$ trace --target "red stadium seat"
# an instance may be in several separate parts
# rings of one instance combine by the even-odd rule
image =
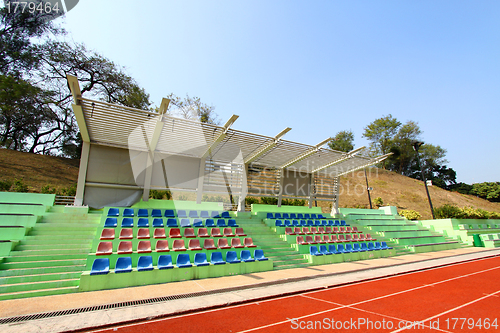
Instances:
[[[121,241],[119,244],[117,253],[120,254],[125,254],[132,253],[132,242],[130,241]]]
[[[102,240],[113,240],[115,237],[115,230],[113,229],[103,229],[100,238]]]
[[[168,241],[166,240],[158,240],[156,243],[155,251],[158,252],[169,252],[169,248]]]
[[[150,241],[139,241],[138,244],[137,252],[140,253],[150,253],[151,251],[151,245]]]
[[[96,250],[96,255],[108,255],[112,254],[112,249],[113,243],[111,242],[100,242],[98,245],[97,252]]]
[[[193,251],[198,250],[202,250],[201,246],[200,245],[200,240],[198,239],[190,239],[189,242],[188,246],[189,250]]]
[[[241,248],[245,247],[241,244],[241,240],[238,238],[234,238],[232,239],[231,240],[231,247],[234,248]]]

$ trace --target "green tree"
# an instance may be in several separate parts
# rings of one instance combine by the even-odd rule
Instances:
[[[334,141],[329,141],[328,145],[331,149],[344,152],[348,152],[354,149],[354,136],[353,132],[350,130],[348,131],[341,131],[336,134],[334,138]]]
[[[408,169],[410,168],[415,157],[415,152],[412,145],[412,141],[418,140],[422,132],[416,122],[412,121],[408,121],[405,125],[400,126],[392,141],[392,145],[390,152],[395,153],[388,159],[389,169],[397,172],[401,174],[408,175]]]
[[[167,96],[170,101],[168,112],[169,114],[186,119],[197,120],[204,123],[208,123],[218,125],[220,124],[220,120],[215,112],[215,107],[202,102],[199,97],[191,97],[188,95],[184,98],[179,97],[172,93]]]
[[[487,200],[494,202],[500,202],[500,182],[482,182],[484,183],[479,183],[473,184],[470,193],[478,196]]]
[[[393,145],[393,141],[398,129],[401,125],[401,122],[400,122],[390,114],[389,115],[375,120],[367,126],[364,130],[363,137],[364,137],[371,141],[370,146],[370,150],[373,155],[381,155],[389,153],[391,148]],[[384,170],[386,166],[386,162],[384,159],[383,164]]]

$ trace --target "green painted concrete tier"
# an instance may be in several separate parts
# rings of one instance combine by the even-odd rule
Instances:
[[[419,221],[419,224],[432,230],[469,245],[479,246],[479,247],[483,246],[479,239],[479,235],[484,234],[496,233],[500,232],[500,220],[470,219],[441,219],[437,220],[425,220]]]

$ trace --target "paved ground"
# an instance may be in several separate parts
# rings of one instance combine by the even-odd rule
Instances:
[[[369,279],[381,277],[485,257],[500,255],[500,249],[468,248],[377,259],[362,261],[241,275],[130,288],[5,301],[0,302],[0,318],[102,305],[114,303],[140,300],[166,296],[203,292],[227,288],[237,288],[233,291],[210,295],[182,298],[148,304],[85,312],[81,313],[0,325],[1,332],[56,332],[76,330],[91,327],[99,327],[119,323],[191,312],[277,296]],[[258,286],[264,282],[267,286]],[[298,281],[301,277],[306,280]]]

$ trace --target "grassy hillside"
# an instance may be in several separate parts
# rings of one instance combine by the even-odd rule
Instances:
[[[40,192],[42,187],[48,184],[52,187],[61,188],[71,186],[77,182],[79,161],[56,157],[24,153],[0,148],[0,181],[22,179],[28,187],[30,192]],[[402,209],[413,209],[419,212],[423,218],[431,218],[430,211],[423,182],[381,169],[371,168],[368,174],[369,186],[373,187],[372,198],[381,197],[385,205],[392,205]],[[360,171],[341,178],[340,199],[340,207],[358,207],[369,208],[364,172]],[[460,194],[456,192],[450,192],[433,186],[429,188],[434,208],[446,204],[453,204],[460,207],[467,206],[493,211],[500,212],[500,203],[492,203],[474,196]],[[318,201],[318,205],[322,207],[324,212],[330,211],[330,203]]]

